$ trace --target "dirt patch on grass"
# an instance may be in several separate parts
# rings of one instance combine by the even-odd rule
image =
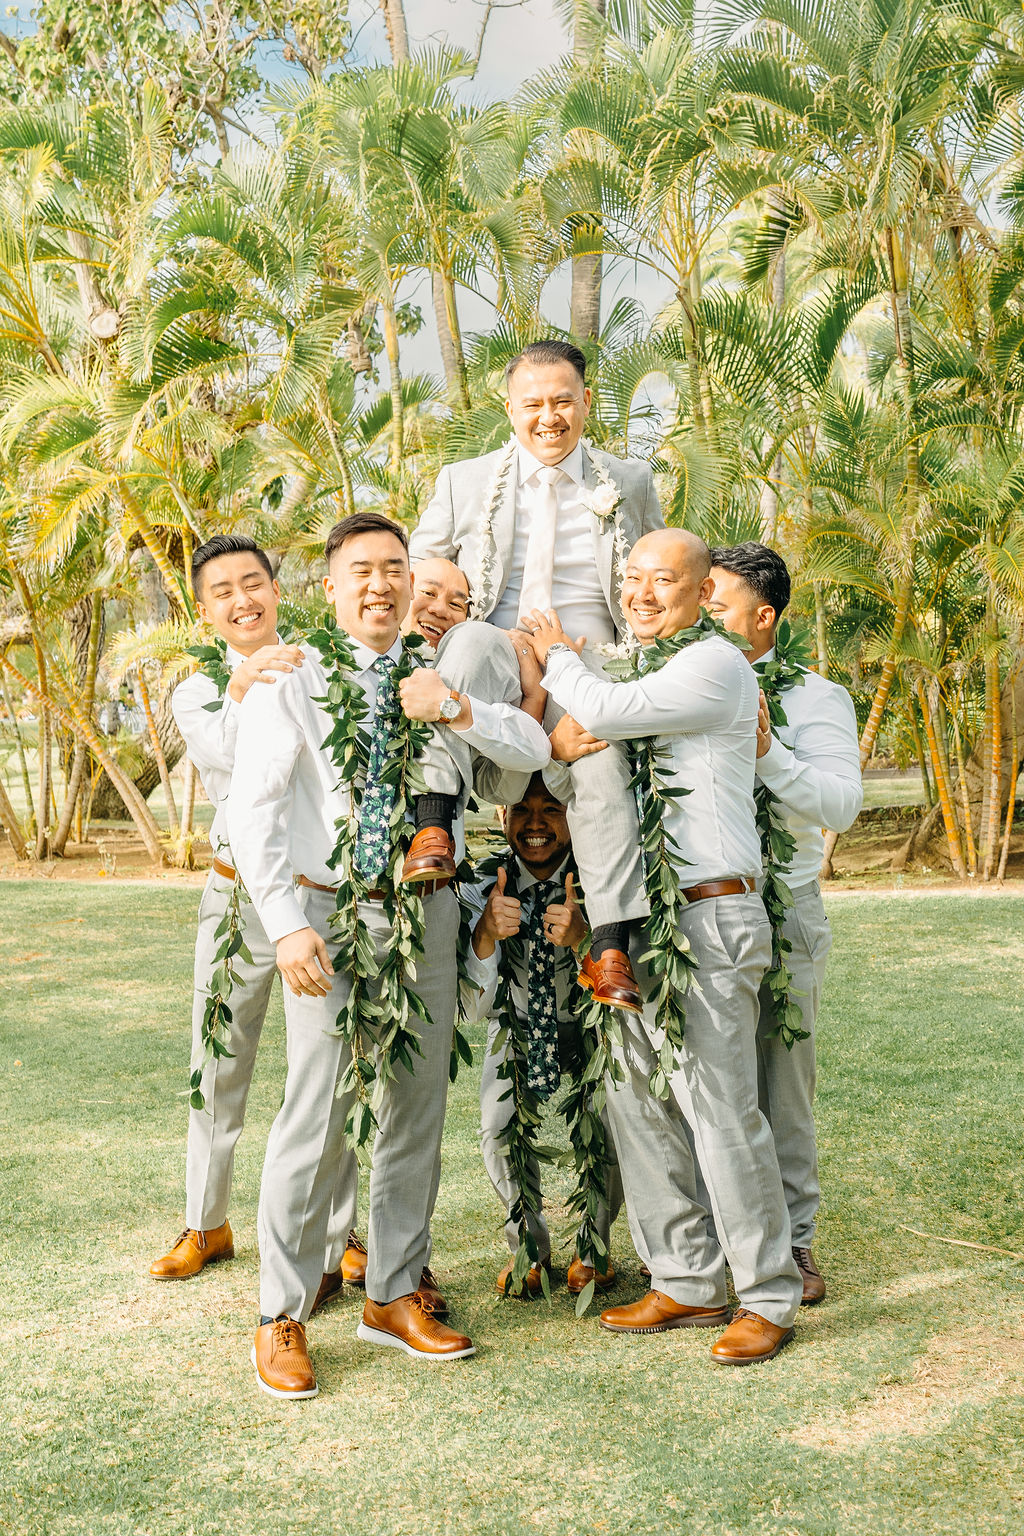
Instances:
[[[945,1426],[959,1407],[981,1405],[998,1394],[1024,1395],[1024,1336],[999,1334],[980,1328],[953,1335],[939,1335],[932,1339],[909,1380],[882,1384],[869,1402],[844,1410],[821,1414],[791,1433],[790,1439],[805,1448],[844,1452],[857,1450],[876,1437],[901,1435],[922,1436],[933,1434]]]

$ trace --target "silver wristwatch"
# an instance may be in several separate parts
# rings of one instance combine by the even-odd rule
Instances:
[[[547,654],[547,661],[554,653],[563,652],[567,652],[571,654],[576,654],[571,646],[564,642],[554,642],[548,647]]]
[[[461,696],[453,689],[439,706],[439,720],[446,723],[450,723],[458,717],[462,708]]]

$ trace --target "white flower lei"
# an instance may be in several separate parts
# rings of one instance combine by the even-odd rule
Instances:
[[[480,529],[480,559],[476,580],[472,584],[474,606],[481,616],[486,616],[490,609],[493,590],[494,518],[503,498],[507,480],[516,456],[518,441],[513,433],[497,462],[484,495],[483,514]],[[600,508],[593,504],[598,498],[597,493],[583,494],[581,498],[592,514],[602,523],[614,517],[613,546],[613,578],[615,586],[620,590],[625,574],[628,552],[625,531],[617,515],[621,499],[621,491],[603,464],[598,460],[593,443],[588,438],[581,438],[581,447],[602,487],[610,493]]]

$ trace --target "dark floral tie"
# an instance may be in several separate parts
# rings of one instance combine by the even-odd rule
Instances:
[[[355,857],[356,866],[371,886],[380,882],[387,868],[391,848],[390,821],[395,799],[396,785],[384,781],[388,762],[388,748],[398,713],[398,696],[393,677],[396,661],[383,654],[373,664],[379,678],[376,702],[371,729],[366,776],[360,808]]]
[[[524,900],[532,901],[527,924],[529,947],[527,978],[527,1086],[542,1100],[549,1098],[558,1088],[560,1077],[558,1046],[557,998],[555,981],[556,950],[543,931],[543,912],[561,890],[555,881],[541,881],[524,894]]]

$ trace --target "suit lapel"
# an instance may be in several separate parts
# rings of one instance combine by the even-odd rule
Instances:
[[[616,589],[613,570],[615,529],[624,509],[620,503],[613,517],[601,518],[591,512],[594,557],[601,583],[609,608],[617,627],[619,623],[618,593]],[[588,491],[594,490],[602,483],[596,474],[590,452],[584,449],[584,483]],[[614,467],[606,461],[605,467],[614,481]]]
[[[513,557],[517,493],[519,481],[519,459],[517,450],[505,481],[500,501],[493,518],[492,533],[494,564],[493,596],[496,604],[506,585]]]

